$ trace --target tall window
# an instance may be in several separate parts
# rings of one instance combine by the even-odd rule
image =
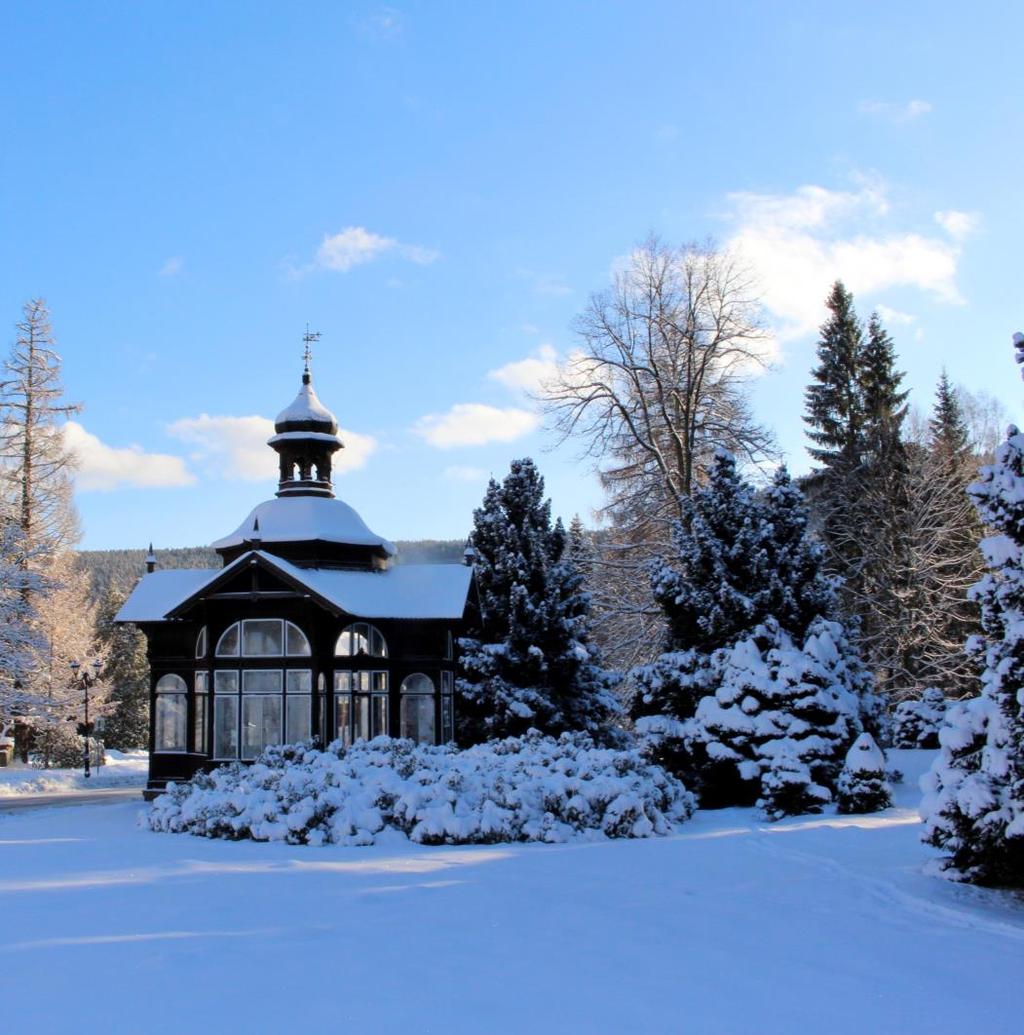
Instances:
[[[195,652],[195,656],[197,659],[205,657],[207,652],[208,638],[208,631],[205,625],[200,631],[197,638]]]
[[[156,683],[155,724],[155,751],[176,752],[183,752],[187,750],[187,684],[179,675],[169,674],[161,677]]]
[[[218,641],[215,652],[217,658],[247,656],[251,658],[288,656],[309,657],[311,653],[309,641],[300,628],[292,623],[278,619],[250,619],[234,623],[224,631]]]
[[[441,688],[442,738],[445,743],[453,742],[455,738],[454,727],[454,677],[452,671],[441,671]]]
[[[207,750],[208,681],[208,672],[198,670],[195,674],[195,704],[193,738],[193,752],[205,754]]]
[[[369,740],[373,737],[388,734],[388,673],[384,671],[335,671],[334,676],[336,737],[347,747],[359,739]]]
[[[358,622],[350,625],[343,630],[337,641],[334,655],[347,657],[364,656],[379,658],[386,658],[388,654],[386,642],[382,634],[374,626],[364,622]]]
[[[421,743],[432,744],[436,742],[435,733],[435,686],[430,677],[422,673],[415,673],[405,678],[401,684],[400,725],[400,735],[404,738],[409,738]]]

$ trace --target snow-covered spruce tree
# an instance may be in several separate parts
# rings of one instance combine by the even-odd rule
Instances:
[[[663,606],[671,636],[668,650],[652,665],[633,674],[640,689],[632,702],[638,728],[654,736],[657,756],[697,785],[704,805],[750,804],[762,796],[761,780],[779,757],[783,740],[792,740],[796,759],[808,769],[807,798],[791,788],[777,802],[821,800],[811,783],[831,789],[848,744],[860,730],[859,712],[871,683],[842,625],[834,620],[836,597],[834,581],[823,572],[822,549],[807,532],[807,508],[783,467],[765,492],[757,493],[737,475],[733,458],[723,453],[717,456],[708,485],[694,494],[676,531],[676,554],[671,565],[664,563],[654,571],[655,596]]]
[[[501,484],[491,479],[482,506],[475,511],[472,543],[476,553],[476,573],[483,623],[461,640],[459,692],[460,738],[465,743],[520,734],[533,727],[549,734],[575,729],[599,734],[616,708],[609,675],[602,670],[596,649],[590,644],[588,630],[589,599],[570,555],[567,536],[560,522],[552,527],[549,501],[544,499],[544,482],[531,458],[512,462],[510,472]]]
[[[904,700],[897,705],[893,718],[893,743],[895,747],[905,749],[934,749],[939,747],[939,732],[945,718],[949,703],[941,689],[933,687],[924,690],[918,698]]]
[[[871,813],[887,808],[892,804],[892,793],[887,779],[885,756],[869,733],[863,733],[854,743],[848,752],[837,783],[836,793],[837,811],[841,813]]]
[[[969,642],[969,649],[984,662],[980,697],[951,707],[940,734],[941,754],[922,783],[925,793],[921,809],[925,824],[924,839],[947,853],[946,871],[957,878],[987,885],[1024,886],[1024,554],[1024,436],[1012,425],[992,464],[981,469],[980,480],[969,489],[983,523],[995,533],[981,542],[988,572],[972,591],[981,606],[982,635]],[[1018,362],[1024,361],[1024,335],[1014,335]]]
[[[790,815],[820,812],[823,806],[832,799],[829,790],[815,783],[808,765],[800,758],[794,745],[788,741],[781,741],[768,759],[760,777],[760,796],[755,804],[772,822]]]

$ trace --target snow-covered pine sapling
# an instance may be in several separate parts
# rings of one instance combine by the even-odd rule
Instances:
[[[801,758],[796,745],[791,740],[774,742],[772,753],[761,775],[761,793],[756,805],[770,821],[775,821],[787,816],[820,812],[825,804],[830,802],[832,796],[828,789],[814,782],[809,767]]]
[[[949,702],[941,690],[932,686],[924,690],[918,699],[910,699],[900,702],[895,709],[893,719],[893,742],[896,747],[904,749],[934,749],[939,747],[939,730],[945,717]]]
[[[849,750],[837,783],[836,799],[838,813],[865,813],[876,812],[889,807],[892,803],[891,789],[887,780],[885,756],[869,733],[862,733]]]

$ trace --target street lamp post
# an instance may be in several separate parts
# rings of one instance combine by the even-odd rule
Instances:
[[[84,777],[87,779],[91,777],[90,726],[89,717],[89,699],[90,677],[88,672],[83,672],[81,678],[81,684],[84,696],[84,721],[83,725],[84,749]],[[100,672],[102,668],[102,662],[97,658],[92,662],[91,667],[93,671],[92,682],[98,681]],[[69,663],[74,679],[78,678],[79,672],[82,667],[77,660],[73,660]]]

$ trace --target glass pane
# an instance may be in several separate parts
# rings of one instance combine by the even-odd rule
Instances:
[[[155,734],[155,751],[186,751],[186,696],[182,694],[164,694],[156,699]]]
[[[286,626],[287,634],[286,632],[287,644],[286,651],[289,656],[310,656],[311,652],[309,641],[305,635],[297,626],[289,621]]]
[[[312,735],[311,724],[311,695],[289,695],[286,700],[286,743],[294,743],[306,740]]]
[[[282,674],[280,670],[245,670],[243,674],[243,693],[269,693],[280,694],[282,687]]]
[[[335,699],[336,739],[340,739],[344,746],[348,747],[352,744],[351,727],[351,697],[347,695],[338,695]]]
[[[195,703],[194,730],[194,752],[205,754],[207,749],[206,742],[206,721],[208,702],[207,694],[196,694]]]
[[[234,697],[215,697],[214,706],[214,757],[219,758],[236,758],[238,754],[238,699]]]
[[[370,673],[366,671],[353,673],[354,690],[363,693],[368,693],[370,689]]]
[[[378,693],[388,692],[388,673],[385,671],[373,671],[371,675],[370,685],[373,692]]]
[[[195,671],[194,679],[195,693],[199,694],[208,692],[208,683],[209,675],[207,671],[203,670]]]
[[[326,695],[318,695],[317,716],[318,720],[317,731],[321,745],[325,746],[329,739],[326,728]]]
[[[442,693],[446,693],[449,694],[453,692],[453,673],[449,671],[442,671],[441,676],[441,685]]]
[[[345,629],[339,636],[336,643],[335,652],[335,656],[350,656],[352,652],[351,649],[351,637],[349,629]]]
[[[405,678],[402,683],[400,688],[402,693],[427,693],[432,694],[435,688],[432,680],[426,675],[422,673],[415,673]]]
[[[385,695],[377,694],[372,697],[373,736],[388,735],[388,697]]]
[[[370,653],[375,657],[387,657],[387,649],[386,644],[382,635],[376,628],[370,626],[370,644],[371,648]]]
[[[370,698],[366,695],[356,695],[354,699],[354,739],[370,739]]]
[[[336,692],[345,693],[351,691],[351,679],[352,673],[348,672],[334,672],[334,688]]]
[[[453,659],[454,653],[454,649],[452,633],[448,630],[445,635],[445,650],[444,657],[449,660]]]
[[[454,740],[454,720],[453,699],[451,695],[445,694],[441,698],[442,714],[442,733],[444,742],[447,743]]]
[[[434,724],[434,697],[426,695],[408,695],[401,698],[400,735],[404,738],[409,738],[421,743],[431,744],[435,743]]]
[[[204,626],[200,631],[197,640],[195,652],[195,657],[200,658],[205,657],[207,650],[207,628]]]
[[[283,632],[283,624],[281,620],[271,619],[260,619],[243,621],[243,656],[280,656],[283,652],[282,636]]]
[[[369,633],[369,626],[363,623],[359,623],[350,628],[351,642],[351,653],[355,655],[370,653]]]
[[[311,693],[312,689],[312,673],[308,670],[289,670],[286,674],[286,687],[289,694],[296,693]]]
[[[175,693],[182,693],[187,692],[187,686],[183,678],[174,674],[169,674],[161,677],[156,684],[156,693],[168,692]]]
[[[242,747],[241,758],[246,759],[256,758],[266,746],[282,743],[282,698],[276,695],[242,697]]]
[[[239,652],[239,625],[236,623],[227,628],[221,636],[216,647],[216,656],[238,656]]]
[[[214,672],[214,689],[216,693],[237,693],[239,688],[239,673],[235,670],[219,670]]]

